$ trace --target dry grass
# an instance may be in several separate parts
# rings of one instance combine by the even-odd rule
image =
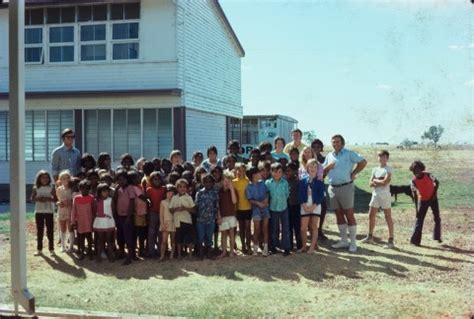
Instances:
[[[358,252],[354,254],[329,248],[336,239],[335,219],[332,214],[328,216],[326,225],[330,240],[321,244],[321,250],[315,255],[295,254],[286,258],[280,255],[265,258],[248,256],[216,261],[204,261],[188,260],[159,263],[155,260],[147,260],[134,263],[128,267],[106,262],[99,264],[87,260],[80,262],[65,253],[54,257],[33,257],[35,241],[31,221],[29,227],[28,258],[28,287],[35,294],[37,306],[160,315],[200,317],[368,317],[424,317],[469,317],[474,315],[472,281],[474,254],[472,237],[473,223],[471,198],[467,198],[472,191],[472,173],[462,188],[443,187],[440,192],[444,244],[431,241],[432,219],[428,214],[422,247],[413,247],[407,243],[414,220],[414,210],[408,198],[401,196],[393,211],[397,249],[387,250],[381,247],[387,235],[382,214],[379,218],[375,236],[384,238],[375,245],[361,245]],[[2,234],[0,240],[0,304],[10,303],[9,286],[10,269],[8,235]],[[429,168],[437,169],[443,185],[450,185],[449,174],[441,169],[459,160],[466,161],[464,168],[472,168],[472,158],[458,150],[452,155],[446,154],[435,160],[425,154],[424,158]],[[413,157],[404,152],[394,152],[391,165],[404,167]],[[367,205],[364,188],[365,178],[362,174],[358,181],[361,213]],[[367,214],[357,214],[360,239],[367,230]],[[444,205],[454,190],[464,202],[459,205]],[[411,176],[400,169],[396,174],[405,180]],[[373,150],[365,150],[366,156]]]

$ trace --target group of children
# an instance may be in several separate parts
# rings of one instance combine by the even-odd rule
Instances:
[[[180,150],[173,150],[168,159],[153,158],[150,162],[142,158],[135,162],[129,154],[122,155],[120,166],[113,171],[109,154],[101,153],[96,160],[91,154],[84,154],[81,162],[82,172],[73,177],[67,170],[60,173],[57,181],[53,181],[47,171],[41,170],[36,176],[32,196],[35,206],[35,216],[37,228],[37,255],[42,254],[44,229],[46,224],[49,252],[54,255],[54,214],[56,210],[62,251],[72,252],[77,243],[77,259],[91,258],[99,261],[107,257],[112,262],[117,259],[124,259],[123,264],[128,265],[139,257],[160,259],[190,256],[214,258],[233,257],[237,254],[236,235],[237,226],[243,254],[266,256],[280,252],[287,257],[291,250],[313,254],[318,248],[322,213],[325,209],[325,189],[322,164],[308,146],[300,155],[298,148],[291,148],[289,156],[271,152],[272,144],[266,143],[252,151],[247,164],[240,154],[240,144],[232,140],[228,146],[228,154],[219,160],[216,146],[209,146],[206,160],[201,152],[194,152],[191,162],[184,162]],[[387,166],[388,152],[379,153],[380,167],[374,170],[370,182],[375,191],[371,202],[369,233],[365,241],[371,241],[375,222],[375,215],[379,207],[384,208],[389,228],[389,243],[393,248],[393,225],[390,215],[390,194],[387,190],[391,176],[391,169]],[[424,169],[422,163],[414,162],[412,170],[416,176],[413,183],[421,198],[421,211],[412,243],[420,245],[422,221],[429,205],[436,211],[437,205],[434,201],[438,184]],[[284,143],[283,138],[277,138],[275,144]],[[221,235],[220,249],[217,241],[219,231]],[[311,239],[308,247],[308,232]],[[429,190],[430,181],[434,188]]]

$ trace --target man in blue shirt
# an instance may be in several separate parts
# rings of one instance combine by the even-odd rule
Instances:
[[[74,177],[80,172],[81,164],[81,152],[76,148],[74,146],[75,135],[73,129],[67,128],[62,132],[61,136],[63,143],[62,145],[53,150],[51,157],[51,172],[55,181],[57,181],[60,172],[64,170],[69,170]]]
[[[328,177],[329,186],[328,191],[331,209],[335,209],[338,227],[342,239],[331,247],[336,248],[345,248],[349,247],[350,252],[357,252],[356,237],[357,228],[354,213],[354,186],[353,182],[357,174],[365,168],[367,162],[362,156],[355,152],[344,148],[345,144],[344,138],[340,135],[334,135],[331,140],[334,151],[328,154],[324,163],[324,175]],[[347,230],[349,230],[350,240],[350,245],[347,239]]]

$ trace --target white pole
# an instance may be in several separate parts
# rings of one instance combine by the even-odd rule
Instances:
[[[10,199],[11,221],[11,271],[12,293],[16,306],[20,304],[28,313],[34,313],[34,298],[27,289],[26,268],[26,210],[25,177],[24,142],[25,103],[24,80],[24,0],[10,0],[9,5],[9,111],[10,133]]]

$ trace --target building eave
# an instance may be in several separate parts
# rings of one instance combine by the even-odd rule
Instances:
[[[211,0],[217,10],[217,11],[219,15],[222,19],[227,30],[230,34],[232,39],[236,46],[238,50],[240,57],[244,57],[245,55],[245,51],[230,23],[226,15],[223,10],[222,6],[220,5],[219,0]]]
[[[25,98],[56,98],[75,97],[79,98],[84,97],[92,97],[115,96],[181,96],[182,89],[172,88],[174,89],[156,89],[134,90],[93,90],[71,91],[29,91],[25,92]],[[0,95],[0,99],[9,99],[9,92],[2,92]]]

